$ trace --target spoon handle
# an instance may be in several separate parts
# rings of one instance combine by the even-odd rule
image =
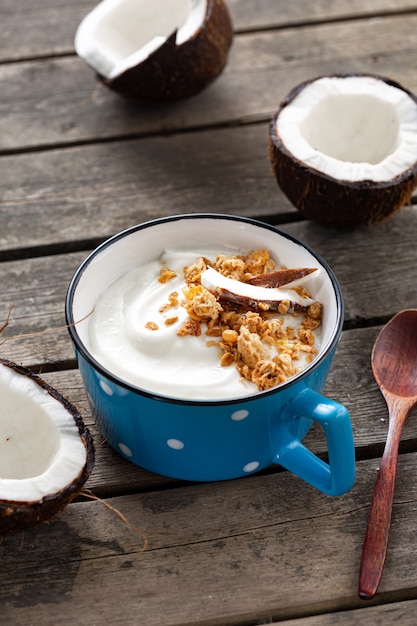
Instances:
[[[390,417],[389,431],[376,482],[368,519],[367,528],[363,548],[360,569],[358,593],[361,599],[372,599],[376,593],[382,575],[387,549],[391,520],[399,446],[402,428],[405,418],[397,415],[394,419]]]

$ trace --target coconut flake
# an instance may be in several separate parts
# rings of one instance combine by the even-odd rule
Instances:
[[[280,302],[286,300],[302,307],[307,307],[314,303],[314,299],[301,297],[296,291],[290,290],[284,290],[280,288],[274,288],[258,286],[235,280],[225,276],[218,272],[214,268],[210,267],[201,274],[201,283],[206,289],[226,298],[228,293],[243,298],[259,302]]]

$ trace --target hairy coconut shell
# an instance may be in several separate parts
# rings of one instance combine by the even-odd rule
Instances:
[[[93,439],[90,433],[83,423],[81,416],[75,407],[70,403],[57,391],[50,386],[37,375],[25,368],[7,360],[0,359],[0,366],[5,366],[14,370],[17,374],[28,377],[62,405],[73,418],[78,429],[80,438],[86,450],[86,461],[80,473],[63,489],[58,492],[48,495],[37,501],[27,502],[0,499],[0,536],[15,533],[50,520],[66,507],[80,491],[87,480],[93,468],[95,459]]]
[[[283,109],[288,106],[303,89],[317,79],[304,82],[293,89],[283,101],[270,122],[269,135],[269,156],[273,172],[280,187],[287,197],[303,216],[328,227],[337,228],[345,228],[377,223],[386,219],[403,206],[409,202],[412,194],[417,185],[417,153],[415,163],[396,177],[382,182],[367,180],[355,181],[339,180],[314,169],[297,159],[285,146],[277,131],[277,119]],[[351,73],[330,75],[329,77],[369,76],[382,80],[386,83],[403,91],[417,104],[416,96],[393,80],[372,74]]]
[[[173,101],[193,96],[202,90],[218,76],[226,65],[228,53],[233,40],[233,26],[230,14],[226,4],[223,0],[208,0],[206,16],[202,25],[192,38],[177,46],[175,32],[156,50],[137,66],[130,68],[112,80],[99,75],[99,79],[107,86],[126,98],[159,101]]]

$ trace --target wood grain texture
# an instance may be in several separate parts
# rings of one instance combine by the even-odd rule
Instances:
[[[73,503],[50,525],[28,531],[25,536],[5,538],[0,547],[2,557],[0,603],[3,619],[11,619],[18,626],[30,623],[91,624],[91,605],[97,622],[129,624],[140,614],[141,622],[151,626],[178,626],[182,624],[241,624],[262,620],[297,618],[312,613],[358,608],[361,604],[356,595],[356,581],[362,534],[376,469],[376,461],[358,463],[358,480],[352,491],[341,498],[327,498],[287,473],[167,490],[162,493],[137,494],[108,501],[148,534],[148,549],[143,552],[142,537],[129,528],[98,502]],[[413,552],[401,549],[405,542],[413,540],[412,528],[399,522],[416,514],[416,502],[412,476],[416,455],[405,455],[400,462],[401,483],[397,492],[395,514],[399,523],[393,524],[389,562],[380,588],[394,600],[417,584]]]
[[[213,212],[252,216],[261,216],[296,212],[280,191],[271,170],[267,151],[268,125],[264,124],[230,129],[222,129],[137,140],[55,150],[39,153],[35,160],[32,154],[5,157],[1,158],[0,189],[0,220],[7,224],[7,231],[0,229],[0,250],[69,243],[82,239],[103,239],[120,230],[149,219],[175,214],[202,212]]]
[[[414,599],[409,601],[394,602],[384,605],[368,607],[366,611],[362,610],[358,610],[338,611],[334,613],[321,614],[316,616],[306,617],[289,621],[285,620],[279,622],[279,626],[351,626],[355,623],[359,623],[362,626],[374,626],[377,624],[390,624],[399,621],[405,626],[414,626],[417,615],[417,603]],[[278,626],[278,622],[270,622],[270,626]]]
[[[74,57],[46,59],[0,65],[0,90],[3,95],[0,104],[0,151],[12,151],[108,139],[188,130],[216,125],[249,123],[258,120],[267,121],[290,89],[304,80],[324,73],[358,71],[369,71],[391,76],[412,91],[417,89],[417,59],[414,53],[417,14],[337,23],[249,34],[237,37],[233,45],[227,67],[220,77],[200,95],[172,105],[138,104],[127,102],[97,83],[93,73],[81,59]]]
[[[415,0],[373,0],[369,1],[353,0],[323,0],[307,3],[302,0],[295,0],[286,3],[281,0],[259,0],[256,4],[250,0],[229,0],[229,5],[238,31],[246,29],[279,28],[288,27],[292,25],[303,25],[317,22],[369,17],[393,13],[400,13],[415,10]]]

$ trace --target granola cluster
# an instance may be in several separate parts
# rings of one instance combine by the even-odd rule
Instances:
[[[220,364],[225,367],[234,365],[243,378],[255,384],[259,390],[267,390],[280,384],[299,372],[307,363],[311,362],[317,352],[314,331],[321,325],[322,305],[316,301],[304,312],[289,312],[289,301],[281,301],[277,314],[268,312],[268,307],[251,310],[250,306],[221,301],[218,297],[201,284],[201,274],[210,266],[229,278],[244,282],[274,270],[275,264],[267,250],[257,250],[241,256],[218,255],[214,263],[204,257],[200,257],[191,265],[184,268],[185,286],[182,301],[176,292],[171,293],[168,300],[159,310],[164,313],[179,306],[184,306],[189,316],[178,331],[178,335],[201,336],[204,327],[208,346],[218,346]],[[159,282],[167,282],[176,275],[165,266],[160,272]],[[295,290],[304,297],[310,297],[305,289],[299,287]],[[154,331],[159,327],[148,322],[147,327]],[[173,316],[164,322],[171,323],[179,318]]]

